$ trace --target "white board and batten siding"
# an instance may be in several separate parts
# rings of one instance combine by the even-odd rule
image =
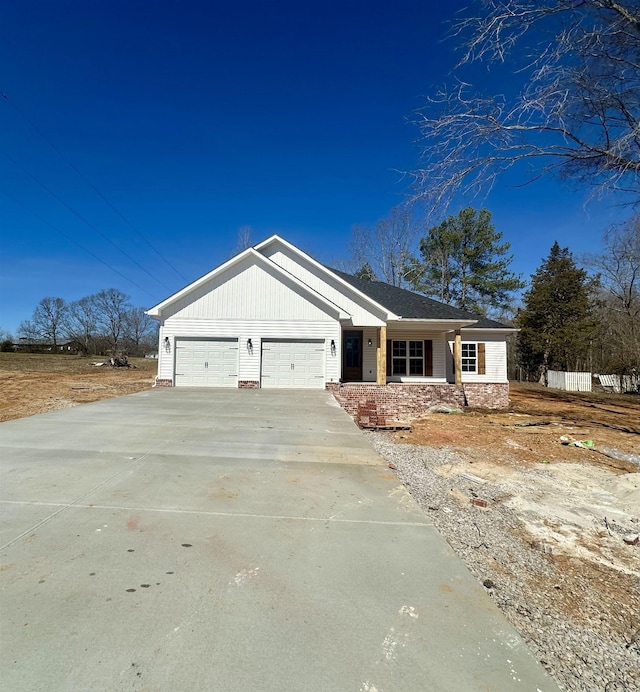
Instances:
[[[332,340],[339,345],[340,330],[337,309],[316,296],[300,289],[299,285],[276,269],[248,257],[165,308],[160,329],[159,379],[170,379],[178,386],[182,363],[178,360],[183,340],[232,339],[237,343],[237,364],[235,381],[261,381],[262,339],[273,339],[321,342],[323,349],[322,373],[328,382],[338,382],[340,368],[339,349],[331,350],[330,345]]]
[[[237,339],[238,349],[238,381],[261,381],[262,340],[272,339],[322,342],[324,349],[323,374],[326,382],[338,382],[340,375],[340,325],[338,321],[329,319],[323,321],[243,320],[212,320],[181,317],[171,317],[161,324],[158,378],[173,380],[176,360],[175,346],[182,336],[194,339]],[[331,340],[336,346],[335,350],[331,348]]]
[[[376,382],[377,364],[378,328],[366,327],[362,329],[363,334],[362,357],[362,373],[364,382]],[[368,346],[368,339],[371,339],[372,345]]]
[[[463,329],[461,333],[462,343],[485,343],[485,374],[462,372],[462,383],[486,382],[497,383],[508,383],[507,368],[506,342],[503,334],[493,334],[487,331],[477,330],[467,330]],[[448,381],[452,383],[455,379],[453,365],[453,347],[454,341],[451,337],[448,344],[446,363]]]
[[[345,286],[312,264],[297,255],[293,256],[289,250],[276,243],[263,248],[260,252],[275,263],[293,275],[337,305],[352,316],[352,324],[360,326],[384,326],[386,322],[386,312],[373,308],[367,300],[359,296],[348,284]]]
[[[196,320],[225,320],[233,316],[233,320],[242,321],[260,320],[265,321],[280,321],[293,320],[316,321],[335,319],[335,315],[330,315],[330,308],[313,294],[301,293],[299,286],[279,273],[277,275],[267,267],[255,263],[253,258],[246,258],[221,275],[213,278],[163,310],[164,324],[175,318],[187,318]]]

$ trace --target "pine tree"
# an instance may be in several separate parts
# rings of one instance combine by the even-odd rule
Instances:
[[[355,276],[363,280],[371,282],[376,280],[375,273],[367,261],[361,267],[361,268],[356,271],[354,275]]]
[[[599,330],[594,315],[595,307],[593,297],[597,282],[589,278],[586,271],[577,267],[568,248],[561,248],[555,241],[548,256],[533,275],[530,289],[524,296],[524,304],[515,321],[521,330],[518,336],[518,349],[520,363],[529,376],[537,379],[546,374],[549,369],[572,371],[586,369],[589,364],[590,343]]]
[[[502,234],[496,231],[489,211],[466,208],[454,216],[450,216],[438,226],[432,227],[420,242],[421,261],[415,261],[410,269],[409,276],[416,289],[441,301],[475,313],[485,314],[490,309],[497,311],[508,309],[512,301],[511,294],[524,287],[524,283],[508,269],[513,257],[508,254],[510,243],[501,243]]]

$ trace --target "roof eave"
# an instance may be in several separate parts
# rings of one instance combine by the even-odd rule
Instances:
[[[276,234],[274,234],[254,247],[258,251],[270,244],[274,242],[279,242],[294,253],[308,261],[315,267],[319,269],[352,292],[365,300],[371,305],[385,314],[386,314],[386,321],[399,319],[401,318],[386,307],[378,303],[355,287],[351,284],[335,274],[330,270],[314,259]]]
[[[336,314],[338,319],[349,319],[351,315],[299,279],[253,248],[248,248],[198,279],[152,308],[145,312],[152,318],[161,319],[163,310],[217,276],[223,273],[247,257],[253,257],[267,266],[299,287],[305,292],[311,295]]]
[[[423,324],[444,326],[448,331],[466,328],[477,323],[477,320],[466,320],[460,319],[460,320],[444,318],[405,318],[401,317],[396,320],[389,320],[392,321],[396,321],[400,323]]]
[[[219,274],[230,268],[245,258],[253,254],[258,254],[252,248],[248,248],[194,281],[170,296],[163,301],[146,311],[146,314],[152,317],[161,317],[162,310],[188,294]]]
[[[269,265],[280,274],[286,277],[309,294],[313,295],[325,305],[333,310],[337,313],[338,319],[351,319],[352,315],[339,306],[328,299],[282,267],[267,257],[258,252],[254,253],[263,261]]]

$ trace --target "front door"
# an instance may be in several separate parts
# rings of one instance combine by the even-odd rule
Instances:
[[[347,382],[362,381],[362,331],[343,331],[343,381]]]

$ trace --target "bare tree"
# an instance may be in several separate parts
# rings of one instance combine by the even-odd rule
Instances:
[[[57,297],[45,297],[39,303],[34,311],[31,323],[38,338],[47,340],[51,342],[55,349],[58,344],[58,340],[66,328],[66,320],[68,312],[68,307],[64,299]]]
[[[640,372],[640,214],[636,214],[624,224],[612,227],[604,235],[603,252],[586,257],[586,264],[598,272],[602,290],[600,295],[599,318],[603,328],[602,338],[596,346],[595,361],[594,365],[600,370],[604,369],[622,376]]]
[[[131,308],[129,301],[129,296],[116,289],[113,288],[101,291],[94,296],[95,305],[97,312],[97,322],[98,326],[107,335],[110,345],[114,352],[118,350],[125,326],[125,319],[126,315]]]
[[[635,214],[626,223],[610,227],[603,236],[603,253],[588,256],[589,264],[597,269],[600,273],[600,280],[615,300],[618,306],[617,311],[631,318],[640,326],[640,214]]]
[[[41,337],[39,332],[36,326],[32,320],[25,320],[20,323],[18,330],[18,336],[20,339],[32,342],[38,341]]]
[[[414,222],[411,208],[407,206],[393,208],[388,217],[381,220],[374,226],[357,226],[353,228],[352,246],[353,264],[359,268],[367,267],[369,273],[392,285],[401,287],[408,283],[408,273],[418,235],[418,229]]]
[[[430,98],[415,119],[421,133],[422,164],[415,173],[418,194],[437,208],[446,207],[456,193],[477,193],[489,190],[499,176],[510,171],[523,185],[549,172],[594,187],[599,194],[608,191],[630,192],[636,202],[640,192],[640,8],[636,0],[476,0],[477,12],[454,25],[453,36],[463,42],[463,55],[457,67],[459,73],[474,63],[508,63],[523,85],[515,96],[479,93],[461,76],[454,87],[446,87]]]
[[[234,254],[238,254],[243,251],[252,246],[252,230],[251,226],[243,226],[238,229],[237,243],[234,250]]]
[[[92,295],[83,298],[70,304],[69,309],[67,332],[70,338],[74,339],[81,347],[84,353],[88,355],[93,339],[97,336],[98,310],[96,304],[96,297]]]
[[[157,322],[147,315],[144,308],[130,308],[126,313],[124,317],[126,337],[131,343],[135,354],[139,354],[141,344],[146,337],[150,337],[156,328]]]

